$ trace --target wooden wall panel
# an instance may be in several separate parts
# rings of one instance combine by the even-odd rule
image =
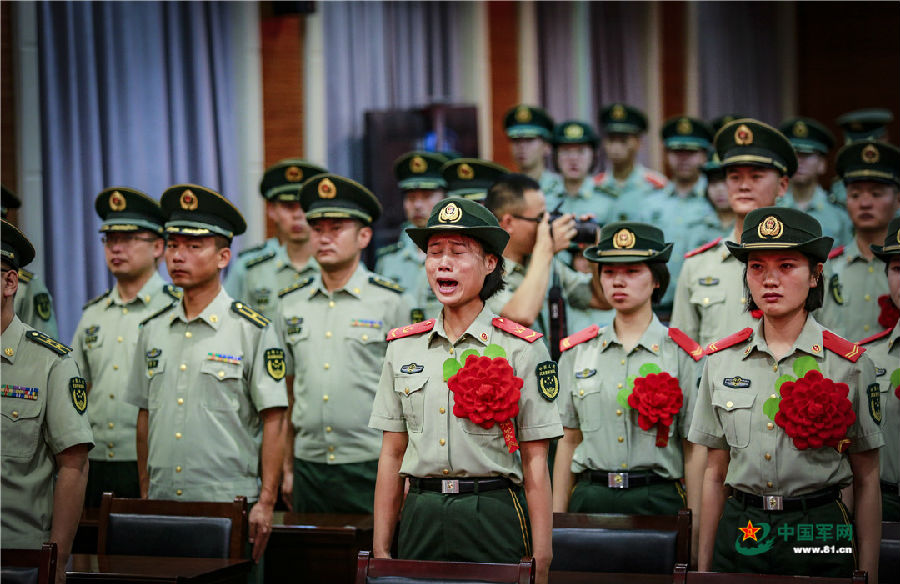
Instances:
[[[514,168],[513,161],[503,127],[503,116],[507,110],[519,102],[519,20],[517,3],[509,1],[493,1],[488,3],[488,40],[490,59],[491,125],[492,148],[494,161],[510,169]]]
[[[686,111],[687,37],[687,3],[681,1],[659,2],[660,10],[661,46],[660,71],[662,83],[662,120],[682,114]],[[657,137],[650,137],[653,142]]]
[[[16,111],[15,91],[16,87],[15,78],[12,26],[11,22],[13,9],[11,2],[1,2],[0,7],[0,179],[2,183],[15,192],[18,188],[17,166],[18,162],[18,149],[16,129],[16,122],[18,118]]]

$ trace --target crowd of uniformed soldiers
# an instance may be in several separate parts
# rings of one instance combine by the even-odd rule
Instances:
[[[855,480],[862,453],[880,451],[880,508],[885,519],[900,519],[900,371],[897,359],[900,295],[900,150],[884,140],[889,111],[861,110],[839,118],[847,142],[836,155],[836,179],[829,192],[822,185],[835,139],[822,123],[798,116],[776,128],[736,114],[708,122],[684,115],[665,121],[661,133],[670,179],[636,161],[649,124],[643,111],[618,102],[601,109],[598,130],[581,119],[555,124],[545,110],[523,104],[503,117],[516,172],[491,161],[413,150],[393,164],[407,219],[398,242],[378,250],[374,272],[361,261],[383,207],[370,189],[302,159],[286,159],[266,169],[259,186],[275,236],[232,257],[231,240],[247,229],[242,214],[227,198],[203,185],[172,186],[157,200],[131,187],[109,187],[95,196],[106,260],[116,285],[86,304],[70,346],[58,341],[51,299],[39,276],[24,269],[35,254],[26,237],[4,219],[21,201],[3,188],[3,547],[34,547],[53,539],[67,559],[82,503],[94,507],[105,490],[127,497],[226,501],[243,494],[250,501],[250,554],[261,560],[278,496],[293,511],[376,513],[376,554],[387,554],[401,505],[400,553],[407,557],[498,561],[533,552],[546,576],[548,513],[555,511],[667,513],[690,505],[698,522],[712,478],[734,489],[744,511],[726,508],[734,520],[789,526],[807,521],[806,508],[833,502],[852,484],[861,517],[870,511],[872,484]],[[809,369],[805,356],[822,357],[820,369],[848,382],[855,423],[847,434],[851,446],[814,454],[792,451],[787,431],[762,421],[771,371]],[[747,250],[798,249],[815,265],[824,265],[809,322],[788,356],[737,362],[767,348],[762,323],[770,317],[748,286]],[[482,354],[511,365],[522,389],[514,413],[487,425],[465,415],[453,382]],[[629,396],[657,377],[674,378],[679,397],[672,417],[649,423]],[[717,555],[736,534],[720,532],[700,542],[700,567],[750,571],[816,571],[808,562],[711,562],[713,538]],[[448,522],[457,533],[491,543],[449,550],[423,532],[432,521]],[[851,544],[860,547],[859,565],[873,571],[869,524]],[[468,521],[484,496],[486,524]],[[708,452],[731,452],[723,470]],[[157,273],[164,258],[171,284]],[[481,392],[502,382],[486,376]],[[549,441],[562,437],[557,460]],[[608,166],[598,173],[601,146]]]

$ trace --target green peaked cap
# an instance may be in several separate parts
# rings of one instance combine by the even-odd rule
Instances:
[[[484,206],[470,199],[459,197],[448,197],[434,206],[425,228],[407,228],[406,232],[414,243],[423,251],[427,251],[428,241],[433,234],[451,232],[469,236],[481,242],[486,252],[501,256],[510,236],[500,225],[496,217]]]

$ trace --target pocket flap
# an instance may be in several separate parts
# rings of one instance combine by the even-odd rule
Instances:
[[[404,395],[410,395],[421,390],[424,386],[428,379],[428,375],[403,375],[394,377],[394,391]]]
[[[711,400],[714,406],[730,411],[737,409],[751,408],[755,402],[756,394],[735,391],[721,390],[717,390],[713,392]]]
[[[242,375],[242,363],[231,363],[208,360],[201,365],[201,372],[208,374],[220,380],[239,379]]]

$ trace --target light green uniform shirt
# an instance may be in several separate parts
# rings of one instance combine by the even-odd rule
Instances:
[[[613,205],[617,201],[614,197],[603,190],[600,186],[595,184],[593,177],[586,177],[577,193],[571,195],[565,191],[565,186],[561,179],[557,187],[551,191],[544,191],[546,200],[546,208],[548,212],[573,213],[577,219],[586,214],[592,214],[600,226],[611,221]]]
[[[577,446],[573,457],[571,471],[576,474],[586,470],[617,472],[624,470],[654,472],[665,478],[675,479],[683,477],[684,468],[682,439],[686,438],[691,422],[700,370],[699,365],[667,335],[667,330],[654,315],[649,326],[633,349],[627,353],[618,339],[613,326],[602,328],[598,336],[566,350],[560,359],[560,388],[559,409],[563,426],[581,430],[584,440]],[[622,407],[617,401],[617,395],[626,385],[628,376],[640,377],[639,368],[647,363],[657,365],[661,370],[678,379],[683,394],[683,404],[668,430],[669,443],[664,449],[656,446],[657,426],[645,431],[639,427],[637,410]]]
[[[728,449],[731,456],[725,483],[739,490],[757,495],[803,496],[830,486],[843,488],[853,481],[848,457],[829,446],[799,450],[781,427],[770,420],[763,412],[764,402],[776,393],[775,381],[784,374],[795,376],[792,365],[801,356],[812,356],[822,374],[836,383],[846,383],[849,387],[849,398],[857,419],[847,430],[850,454],[881,447],[884,443],[882,432],[869,413],[867,405],[867,389],[875,380],[874,365],[865,354],[855,363],[826,349],[823,342],[823,327],[809,316],[791,351],[780,360],[773,357],[762,334],[762,320],[757,324],[750,339],[707,356],[688,440],[715,449]]]
[[[375,276],[360,264],[346,284],[338,290],[328,292],[319,276],[310,285],[285,294],[281,299],[279,330],[285,347],[288,374],[294,376],[292,422],[295,433],[293,457],[305,461],[327,464],[343,464],[378,460],[382,434],[366,426],[387,347],[386,335],[390,329],[408,323],[409,307],[403,294],[372,281]]]
[[[135,298],[126,303],[122,299],[116,286],[86,306],[74,335],[72,355],[90,388],[91,403],[89,419],[97,447],[90,452],[90,460],[117,462],[136,460],[136,424],[138,409],[121,398],[130,379],[134,353],[139,333],[139,323],[164,307],[176,301],[180,293],[167,285],[155,270]]]
[[[312,258],[299,270],[294,266],[287,254],[286,248],[279,245],[270,251],[257,255],[253,258],[244,262],[246,275],[242,281],[240,292],[235,298],[245,301],[270,320],[274,320],[278,313],[278,296],[279,292],[304,279],[315,276],[319,271],[319,267],[316,261]]]
[[[641,221],[643,214],[642,210],[647,197],[665,186],[668,181],[664,175],[648,169],[639,163],[635,163],[632,172],[624,181],[620,182],[615,179],[612,172],[601,172],[594,177],[595,184],[615,199],[611,211],[609,221]]]
[[[264,320],[256,322],[236,313],[231,298],[223,288],[209,305],[195,318],[187,320],[182,303],[146,322],[141,328],[134,358],[131,381],[126,392],[126,401],[149,412],[149,498],[196,501],[230,501],[242,494],[252,503],[258,499],[258,473],[262,426],[259,414],[262,410],[287,407],[283,354],[275,329]]]
[[[0,444],[2,463],[0,498],[0,538],[3,548],[39,549],[49,539],[52,522],[56,467],[55,456],[74,445],[87,444],[93,448],[92,434],[84,408],[79,413],[73,393],[73,385],[79,392],[84,391],[82,404],[86,407],[86,388],[74,360],[26,337],[33,329],[14,317],[2,335],[2,398],[2,440]]]
[[[842,254],[827,261],[824,270],[824,281],[826,285],[824,304],[817,316],[826,327],[843,337],[853,341],[858,341],[871,335],[883,328],[877,323],[880,312],[878,297],[889,292],[884,262],[876,257],[869,260],[861,256],[855,237],[845,248]]]
[[[876,371],[876,379],[880,392],[879,404],[881,415],[881,427],[886,445],[879,451],[880,471],[881,480],[893,484],[900,484],[900,397],[897,393],[897,385],[891,383],[891,377],[899,375],[900,365],[900,323],[898,323],[889,334],[864,346],[867,356],[873,361]]]
[[[455,343],[451,343],[444,330],[442,313],[430,331],[393,340],[389,344],[369,424],[373,428],[384,431],[408,433],[408,443],[400,471],[404,476],[454,478],[504,476],[521,485],[523,479],[521,457],[518,452],[510,454],[498,424],[488,429],[453,414],[454,398],[443,378],[443,362],[451,357],[459,358],[466,350],[475,349],[480,355],[489,344],[497,344],[504,348],[515,375],[524,380],[519,401],[519,413],[514,420],[515,434],[519,443],[560,437],[562,430],[556,405],[540,396],[536,369],[539,364],[552,363],[546,348],[541,342],[531,343],[491,325],[495,314],[485,306],[474,321]]]
[[[563,182],[562,178],[558,173],[545,169],[542,173],[538,181],[542,191],[546,195],[551,192],[555,192],[563,188]]]
[[[266,240],[260,245],[244,249],[230,263],[223,285],[227,293],[233,298],[239,298],[245,285],[247,267],[245,265],[260,256],[276,250],[281,246],[277,238],[273,237]]]
[[[59,336],[57,320],[53,306],[53,302],[45,283],[39,276],[25,269],[19,269],[19,286],[15,296],[14,307],[15,312],[22,322],[54,338]]]
[[[394,281],[404,288],[412,313],[405,318],[410,321],[419,321],[436,317],[442,307],[429,284],[424,267],[425,255],[415,244],[405,232],[405,228],[413,226],[409,223],[402,225],[400,238],[397,243],[383,248],[378,251],[378,258],[375,265],[375,273]]]
[[[746,327],[753,325],[755,321],[746,309],[747,300],[743,284],[743,264],[730,254],[723,240],[715,246],[685,260],[677,281],[671,325],[681,330],[704,346]]]
[[[845,208],[830,202],[828,195],[821,186],[816,186],[814,193],[810,201],[802,208],[794,199],[792,191],[788,190],[785,195],[777,200],[777,206],[797,209],[805,212],[816,219],[820,223],[823,235],[834,238],[834,246],[846,245],[852,240],[852,224]]]

